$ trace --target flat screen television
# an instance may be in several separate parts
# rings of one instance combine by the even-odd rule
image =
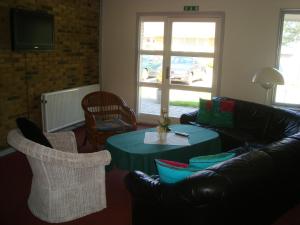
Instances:
[[[13,50],[18,50],[23,51],[30,50],[34,51],[45,50],[52,50],[54,47],[54,16],[50,14],[44,12],[38,11],[32,11],[21,9],[12,9],[11,12],[12,37],[12,46]]]

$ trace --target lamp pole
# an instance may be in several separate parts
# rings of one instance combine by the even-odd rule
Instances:
[[[264,103],[265,105],[269,105],[269,100],[268,102],[269,98],[269,93],[270,89],[266,89],[266,93]]]
[[[270,105],[269,102],[269,93],[270,91],[275,85],[269,82],[265,82],[267,83],[262,83],[261,85],[266,91],[265,99],[264,102],[266,105]]]

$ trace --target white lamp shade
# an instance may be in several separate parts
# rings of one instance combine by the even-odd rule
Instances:
[[[283,85],[284,83],[284,79],[282,74],[277,69],[270,67],[267,67],[263,68],[257,72],[255,74],[252,79],[252,82],[255,83],[259,83],[263,88],[268,89],[272,88],[275,85]]]

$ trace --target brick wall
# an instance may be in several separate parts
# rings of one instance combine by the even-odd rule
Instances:
[[[7,132],[11,129],[15,127],[15,118],[22,116],[27,116],[32,120],[41,125],[41,116],[40,97],[42,93],[91,84],[98,83],[99,77],[99,14],[100,0],[0,0],[0,31],[1,35],[0,42],[0,149],[7,146],[6,140]],[[12,51],[10,46],[9,15],[9,9],[15,7],[36,10],[43,10],[48,12],[54,14],[55,28],[55,47],[53,51],[45,52],[16,52]]]

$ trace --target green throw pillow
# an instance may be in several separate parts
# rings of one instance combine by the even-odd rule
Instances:
[[[234,157],[235,157],[235,153],[219,153],[219,154],[194,157],[189,160],[189,166],[193,168],[205,169],[211,166],[216,164],[230,159]]]
[[[202,124],[210,124],[212,117],[212,102],[211,100],[199,99],[199,109],[197,115],[196,122]]]
[[[220,127],[233,128],[234,124],[233,116],[235,104],[236,103],[232,100],[222,100],[214,99],[212,105],[212,118],[210,122],[210,125],[217,127]]]

